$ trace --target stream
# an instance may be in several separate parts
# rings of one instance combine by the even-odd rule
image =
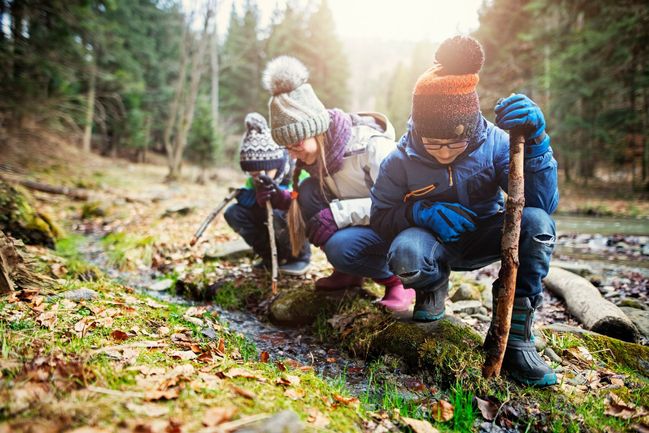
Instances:
[[[582,266],[600,279],[599,289],[605,297],[613,301],[621,297],[631,296],[649,304],[649,220],[629,220],[606,218],[559,216],[557,220],[557,244],[553,260],[569,261],[577,267]],[[364,361],[351,358],[334,345],[324,344],[312,335],[305,334],[303,329],[280,328],[261,320],[250,312],[229,310],[210,304],[210,308],[233,330],[243,335],[255,344],[258,350],[268,352],[271,360],[293,359],[304,365],[310,365],[320,375],[337,384],[345,384],[352,394],[359,396],[368,392],[368,366]],[[164,301],[186,305],[200,304],[171,294],[167,291],[154,291],[148,289],[156,282],[154,271],[123,272],[111,267],[100,241],[102,234],[94,232],[85,232],[86,243],[80,248],[86,259],[100,268],[110,277],[143,293]],[[546,307],[540,310],[539,323],[561,321],[578,326],[566,311],[561,301],[546,292]],[[480,281],[493,280],[497,274],[499,265],[495,264],[470,273]],[[416,378],[395,370],[390,376],[396,383],[405,384],[416,382]],[[485,333],[488,323],[473,323],[478,331]],[[407,387],[402,391],[407,394]]]

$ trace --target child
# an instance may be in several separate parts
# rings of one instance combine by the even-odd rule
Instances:
[[[290,185],[292,165],[286,150],[279,147],[272,139],[265,119],[260,113],[249,113],[245,119],[246,131],[241,143],[240,152],[240,167],[250,175],[245,186],[237,196],[237,203],[228,207],[224,215],[227,222],[253,249],[262,260],[258,266],[271,269],[271,256],[267,222],[266,201],[270,200],[273,207],[274,226],[280,272],[291,275],[303,275],[308,271],[310,263],[310,244],[303,242],[295,255],[291,254],[291,250],[288,232],[286,226],[286,211],[290,203],[290,194],[287,189]]]
[[[480,112],[476,87],[484,58],[482,47],[474,38],[458,36],[445,41],[436,52],[437,64],[420,76],[414,88],[411,117],[406,134],[401,139],[397,148],[384,161],[372,192],[371,226],[390,243],[388,258],[389,267],[404,283],[417,291],[413,320],[434,321],[443,317],[450,271],[477,269],[500,259],[501,234],[504,218],[503,190],[507,191],[509,164],[509,138],[504,129],[520,129],[525,134],[525,204],[521,225],[519,266],[512,321],[502,369],[522,383],[543,386],[556,383],[556,375],[535,350],[532,335],[534,312],[542,302],[541,281],[547,274],[555,239],[555,224],[551,217],[558,204],[557,169],[541,109],[524,95],[513,95],[496,105],[496,126],[487,121]],[[497,301],[499,283],[495,282],[494,306]],[[484,347],[489,350],[492,344],[489,335]]]
[[[400,280],[387,268],[386,258],[387,244],[369,227],[370,189],[378,173],[380,162],[394,147],[394,130],[385,116],[378,114],[373,115],[349,114],[338,109],[326,110],[308,82],[308,72],[305,66],[295,58],[283,56],[270,61],[264,73],[264,85],[271,93],[269,104],[271,132],[275,141],[286,148],[291,156],[297,160],[294,179],[298,178],[302,169],[311,174],[297,189],[294,181],[293,199],[289,211],[288,224],[294,253],[302,244],[306,234],[313,245],[322,248],[335,270],[331,276],[316,281],[316,290],[336,290],[362,285],[363,277],[369,277],[386,288],[381,304],[393,310],[406,310],[414,298],[414,291],[403,287]]]

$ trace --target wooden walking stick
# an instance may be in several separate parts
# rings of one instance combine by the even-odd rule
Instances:
[[[276,242],[273,221],[273,210],[271,202],[266,200],[267,220],[268,230],[270,243],[272,266],[272,281],[271,285],[272,293],[275,294],[277,293],[278,267],[278,258]]]
[[[483,368],[483,377],[488,378],[499,375],[501,368],[510,329],[517,274],[519,263],[519,243],[521,219],[525,201],[524,194],[524,135],[518,130],[511,130],[510,135],[510,156],[507,199],[505,219],[501,244],[501,268],[498,277],[503,287],[497,298],[496,312],[492,320],[492,334],[494,346],[487,354]]]

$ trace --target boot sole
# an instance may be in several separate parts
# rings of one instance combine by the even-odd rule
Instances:
[[[436,315],[422,311],[415,311],[413,314],[413,321],[420,322],[431,322],[436,321],[441,319],[445,316],[445,312]]]
[[[549,386],[556,385],[558,381],[556,373],[552,373],[544,374],[543,378],[534,380],[521,377],[511,373],[508,373],[509,376],[518,382],[527,385],[538,387],[544,387]]]

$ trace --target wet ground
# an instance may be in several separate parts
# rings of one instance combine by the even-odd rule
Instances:
[[[573,217],[566,220],[559,218],[559,233],[554,258],[588,270],[592,282],[596,284],[604,296],[614,302],[627,297],[632,297],[649,303],[649,222],[632,225],[631,234],[610,233],[605,235],[597,233],[573,234],[565,231],[565,227],[602,228],[602,223],[588,219],[579,220]],[[364,361],[351,358],[332,345],[324,343],[304,329],[281,328],[262,321],[251,312],[226,310],[211,304],[224,323],[254,343],[260,352],[267,352],[272,360],[292,360],[302,365],[310,366],[325,378],[343,383],[356,395],[366,394],[368,383],[368,367]],[[86,234],[87,242],[82,249],[86,259],[98,266],[112,278],[159,299],[180,304],[197,304],[182,297],[172,295],[165,291],[153,291],[148,289],[155,283],[156,274],[148,268],[133,272],[121,272],[111,267],[103,251],[98,233]],[[562,301],[546,291],[544,295],[546,302],[537,315],[540,325],[560,322],[576,326],[580,325],[567,311]],[[499,263],[466,274],[488,286],[497,276]],[[392,378],[397,383],[404,384],[406,394],[409,383],[415,383],[417,379],[396,370]],[[484,334],[489,324],[466,315],[463,319]],[[240,271],[251,272],[250,266],[247,260]],[[609,220],[603,225],[609,228],[617,226]]]

